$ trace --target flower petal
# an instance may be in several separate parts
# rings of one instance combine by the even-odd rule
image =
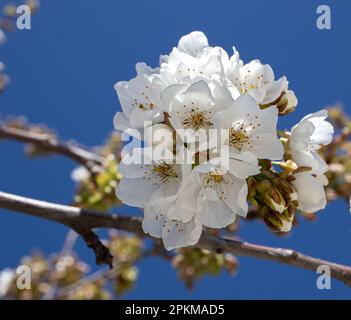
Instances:
[[[223,200],[213,201],[208,200],[204,195],[200,193],[198,200],[198,205],[199,209],[198,214],[199,218],[203,225],[212,228],[223,228],[227,226],[235,220],[236,216],[234,212],[228,206]]]
[[[326,196],[325,191],[323,185],[319,179],[315,177],[308,173],[303,172],[295,174],[295,179],[292,183],[297,191],[299,204],[298,209],[307,212],[312,213],[320,210],[325,208],[326,204]]]
[[[180,221],[172,220],[168,220],[162,230],[162,236],[163,242],[167,250],[170,250],[183,247],[191,246],[197,244],[201,235],[202,231],[202,224],[194,218],[190,221],[185,223]]]
[[[254,136],[250,137],[250,142],[252,146],[248,149],[253,153],[260,159],[279,160],[283,157],[284,153],[284,149],[282,144],[276,135],[271,133],[261,133]]]
[[[150,201],[151,206],[158,206],[167,204],[175,201],[177,198],[178,191],[180,186],[180,182],[179,179],[175,178],[170,178],[170,179],[162,183],[158,189],[152,194]]]
[[[161,238],[162,236],[162,228],[165,222],[165,216],[161,207],[151,207],[149,206],[144,209],[144,218],[142,222],[142,226],[143,230],[145,233],[157,238]]]
[[[124,178],[119,182],[116,193],[117,197],[125,204],[131,206],[143,208],[143,207],[147,206],[153,193],[159,186],[161,182],[158,179],[156,175],[151,175],[146,178],[140,178],[134,179],[128,178]]]
[[[208,47],[208,41],[204,33],[199,31],[195,31],[182,37],[179,41],[178,45],[178,49],[193,56],[197,56],[203,48]]]

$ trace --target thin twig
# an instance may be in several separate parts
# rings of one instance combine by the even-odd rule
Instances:
[[[110,269],[103,268],[81,279],[74,283],[68,285],[62,288],[58,289],[55,293],[53,297],[50,297],[50,300],[55,299],[61,298],[68,294],[68,293],[76,291],[79,288],[85,285],[86,284],[96,281],[103,278],[108,275],[111,271]]]
[[[60,254],[60,256],[64,256],[72,253],[78,237],[78,235],[73,229],[69,230],[67,234],[62,248]]]
[[[58,222],[74,229],[79,228],[110,228],[122,230],[135,233],[144,236],[141,226],[141,219],[136,217],[131,217],[86,210],[74,207],[61,205],[32,199],[2,192],[0,192],[0,208],[25,213],[34,216]],[[215,252],[229,252],[238,256],[245,256],[282,263],[304,269],[311,270],[315,272],[320,265],[325,265],[329,267],[331,272],[331,276],[351,286],[351,267],[308,256],[293,250],[263,246],[246,242],[235,240],[228,238],[214,237],[204,233],[196,247],[202,248]]]
[[[96,174],[96,166],[101,166],[103,161],[102,157],[94,153],[84,149],[69,142],[62,142],[48,134],[44,133],[38,133],[11,127],[4,124],[0,124],[0,138],[4,138],[14,140],[25,143],[32,144],[38,146],[44,150],[50,152],[62,155],[71,159],[77,162],[87,168],[91,174]]]

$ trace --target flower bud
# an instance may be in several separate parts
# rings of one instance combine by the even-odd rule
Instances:
[[[248,191],[248,196],[249,198],[253,198],[256,192],[256,186],[257,184],[255,179],[253,178],[255,177],[248,177],[247,181]]]
[[[292,229],[291,228],[294,218],[294,209],[291,210],[287,209],[288,210],[284,210],[281,214],[275,211],[270,211],[265,213],[264,220],[265,222],[273,231],[278,232],[288,232]]]
[[[275,188],[269,180],[262,180],[258,182],[257,186],[257,190],[258,190],[263,201],[266,205],[274,211],[281,213],[285,210],[286,206],[285,200],[283,196],[277,188]]]
[[[277,104],[279,115],[285,115],[295,110],[298,102],[297,98],[295,94],[292,90],[289,90],[285,92],[284,93],[279,100]]]
[[[294,201],[297,201],[297,193],[295,187],[287,181],[279,177],[277,177],[271,181],[276,188],[278,188],[284,197],[285,200],[287,204],[289,204]]]

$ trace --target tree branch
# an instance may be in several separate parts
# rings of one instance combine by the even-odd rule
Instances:
[[[100,265],[103,264],[108,264],[110,269],[114,268],[113,267],[113,257],[110,252],[108,248],[104,245],[96,234],[95,232],[94,232],[90,229],[80,229],[76,231],[82,236],[88,247],[92,249],[94,251],[96,258],[96,264]]]
[[[75,161],[84,166],[93,174],[95,173],[94,167],[97,165],[102,166],[102,157],[94,153],[68,142],[61,142],[56,138],[48,134],[44,133],[40,133],[32,132],[28,130],[24,130],[12,127],[5,124],[0,124],[0,138],[5,138],[31,144],[38,146],[44,150],[64,156],[69,158]]]
[[[99,228],[110,228],[122,230],[135,233],[141,236],[145,236],[141,227],[141,218],[116,215],[86,210],[70,206],[61,205],[32,199],[2,192],[0,192],[0,208],[24,213],[60,223],[76,230]],[[245,256],[282,263],[304,269],[311,270],[315,272],[320,265],[325,265],[329,267],[331,272],[331,276],[351,286],[351,267],[308,256],[293,250],[287,249],[269,247],[231,239],[211,236],[204,233],[196,247],[206,249],[216,253],[225,252],[229,252],[237,256]]]

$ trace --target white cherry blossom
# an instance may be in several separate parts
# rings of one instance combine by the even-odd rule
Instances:
[[[164,89],[169,86],[175,84],[187,83],[189,81],[208,80],[214,78],[221,78],[224,84],[228,87],[234,98],[240,95],[238,91],[235,87],[231,86],[229,81],[225,77],[225,73],[234,68],[235,64],[231,60],[225,50],[219,47],[209,47],[206,36],[201,32],[196,31],[182,37],[178,44],[178,47],[174,48],[165,61],[161,64],[159,74],[155,75],[152,86],[153,90],[155,96]]]
[[[258,104],[264,105],[271,104],[281,96],[283,92],[287,91],[288,87],[288,82],[285,76],[284,76],[275,81],[274,73],[270,65],[261,63],[258,59],[252,61],[244,65],[237,55],[232,58],[233,67],[227,73],[227,77],[235,87],[239,90],[240,94],[250,94],[255,99]]]
[[[129,81],[121,81],[115,84],[115,88],[117,92],[123,112],[118,112],[114,119],[115,129],[123,131],[129,128],[135,128],[139,129],[144,127],[144,121],[150,121],[153,123],[160,123],[163,119],[163,113],[159,111],[159,107],[156,103],[152,93],[151,86],[152,79],[155,73],[158,72],[158,69],[152,69],[144,63],[138,63],[136,66],[137,76]]]
[[[246,200],[248,191],[246,181],[242,179],[237,178],[220,165],[219,159],[214,159],[208,163],[197,166],[183,181],[179,191],[177,203],[177,207],[183,210],[176,209],[168,212],[170,218],[187,222],[194,218],[198,218],[204,226],[214,228],[223,228],[235,221],[236,215],[246,216],[248,209],[248,205]]]
[[[318,174],[308,171],[306,172],[299,172],[294,175],[295,179],[292,183],[295,188],[296,188],[298,201],[298,209],[304,212],[312,213],[316,212],[325,208],[326,204],[326,195],[324,187],[328,182],[327,178],[322,174]]]
[[[325,109],[305,116],[297,125],[292,128],[291,132],[290,145],[292,158],[298,166],[302,166],[311,167],[312,171],[320,173],[324,173],[327,169],[327,165],[322,157],[318,153],[318,151],[322,145],[326,145],[331,142],[334,130],[332,125],[326,120],[328,113]]]
[[[123,157],[119,167],[119,171],[123,177],[117,188],[117,197],[124,203],[128,205],[143,208],[152,205],[162,205],[176,200],[181,178],[181,166],[169,164],[164,161],[153,161],[151,154],[144,149],[133,149],[133,155],[128,154]],[[135,162],[129,163],[132,158]]]
[[[199,31],[194,31],[182,37],[181,37],[178,43],[178,50],[179,50],[192,56],[195,57],[201,52],[203,48],[205,48],[209,46],[207,37],[206,37],[204,33]]]
[[[170,86],[161,93],[161,99],[164,110],[170,115],[169,120],[173,128],[177,130],[182,129],[186,130],[187,143],[192,143],[197,139],[201,142],[207,140],[208,129],[214,129],[215,114],[231,105],[233,101],[230,93],[226,88],[221,86],[218,82],[213,81],[209,84],[203,80],[192,83],[188,85],[184,84],[174,85]],[[186,136],[180,138],[184,140]]]
[[[145,233],[157,238],[162,238],[165,248],[168,250],[194,245],[198,242],[202,232],[202,223],[195,217],[185,222],[167,217],[170,209],[176,208],[175,202],[170,204],[161,206],[149,206],[144,209],[144,218],[142,224],[143,229]]]
[[[263,159],[278,160],[282,158],[284,151],[283,147],[277,136],[276,125],[277,127],[278,112],[276,108],[272,107],[261,110],[256,101],[249,95],[242,95],[227,109],[221,112],[216,115],[216,127],[222,129],[229,129],[229,134],[228,139],[225,143],[229,144],[229,149],[232,155],[239,154],[243,152],[251,152],[258,159]]]

